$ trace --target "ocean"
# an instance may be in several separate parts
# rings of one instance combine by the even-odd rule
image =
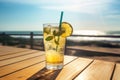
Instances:
[[[29,33],[33,32],[33,34],[43,34],[43,31],[1,31],[0,32],[1,35],[3,32],[5,32],[5,34],[19,34],[17,35],[11,35],[9,36],[13,37],[17,38],[15,37],[24,38],[30,38],[30,36],[22,35],[18,35],[21,34],[31,34]],[[43,36],[34,36],[34,38],[43,38]]]
[[[115,42],[120,43],[120,38],[117,38],[113,37],[115,38],[111,37],[82,37],[84,36],[80,37],[81,36],[77,37],[68,37],[69,40],[82,41],[102,41],[106,42],[104,41],[109,42]],[[74,34],[78,35],[76,34],[83,35],[95,35],[96,36],[103,35],[107,36],[105,35],[117,36],[115,35],[120,36],[120,31],[104,31],[90,30],[83,30],[79,31],[76,31],[72,33]]]
[[[40,31],[0,31],[0,34],[4,32],[7,34],[30,34],[30,32],[33,32],[35,34],[42,34],[44,32]]]
[[[80,41],[105,41],[116,42],[120,42],[120,38],[113,38],[99,37],[77,37],[72,36],[68,37],[69,40]],[[105,32],[93,30],[81,30],[79,31],[74,31],[73,34],[74,34],[78,35],[76,34],[83,35],[98,35],[96,36],[103,35],[120,35],[120,31],[107,31]],[[35,34],[43,34],[43,31],[1,31],[0,32],[1,35],[3,32],[5,32],[5,34],[30,34],[30,32],[33,32]],[[19,37],[26,38],[30,38],[30,36],[18,35],[11,35],[11,37]],[[34,36],[34,38],[39,38],[37,39],[42,38],[43,38],[43,36]]]

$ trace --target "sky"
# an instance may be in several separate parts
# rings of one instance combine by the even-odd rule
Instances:
[[[0,0],[0,31],[38,31],[43,30],[43,24],[46,23],[59,23],[61,11],[64,11],[63,17],[63,21],[68,22],[71,24],[74,30],[90,30],[109,31],[120,31],[120,1],[118,0]]]

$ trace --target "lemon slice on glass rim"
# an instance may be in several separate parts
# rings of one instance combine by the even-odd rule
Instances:
[[[70,23],[66,22],[62,22],[61,28],[65,30],[64,33],[63,32],[61,36],[63,37],[67,37],[71,35],[72,35],[73,31],[73,29]]]

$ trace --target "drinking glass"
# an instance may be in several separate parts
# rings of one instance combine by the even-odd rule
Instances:
[[[57,69],[61,69],[63,66],[64,60],[64,56],[65,48],[66,38],[61,35],[63,31],[64,33],[64,29],[62,29],[60,30],[58,26],[59,26],[59,24],[55,24],[51,23],[49,24],[43,24],[43,31],[44,41],[44,45],[46,60],[46,68],[48,69],[52,69],[56,70]]]

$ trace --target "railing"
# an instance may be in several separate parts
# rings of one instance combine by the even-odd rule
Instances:
[[[23,36],[30,36],[30,41],[29,39],[30,43],[29,41],[30,45],[30,48],[33,49],[34,47],[34,36],[43,36],[43,34],[35,34],[32,32],[31,32],[28,34],[7,34],[4,32],[2,33],[0,33],[1,41],[2,45],[6,45],[6,36],[9,35]],[[120,35],[72,35],[70,36],[77,37],[100,37],[113,38],[120,38]]]
[[[30,48],[33,49],[33,48],[34,44],[33,46],[34,38],[32,37],[37,36],[43,36],[43,34],[35,34],[32,32],[31,32],[28,34],[23,34],[25,33],[19,34],[7,34],[4,32],[0,34],[0,37],[2,37],[2,45],[6,45],[6,37],[7,35],[11,36],[9,35],[22,36],[30,36]]]

